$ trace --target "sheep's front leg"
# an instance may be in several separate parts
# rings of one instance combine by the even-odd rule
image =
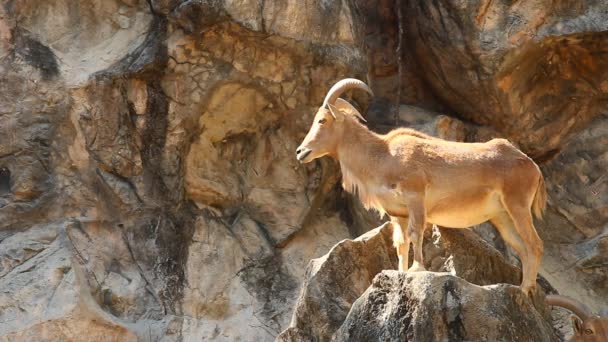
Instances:
[[[412,265],[408,270],[408,272],[424,271],[425,269],[423,261],[423,253],[422,249],[423,245],[424,230],[426,226],[426,215],[424,205],[424,198],[420,196],[409,201],[408,207],[409,213],[409,219],[407,233],[409,239],[413,245],[414,260]]]
[[[406,271],[408,268],[408,261],[409,255],[410,241],[406,230],[408,223],[407,218],[399,217],[391,217],[391,221],[393,228],[393,244],[396,249],[399,261],[398,270],[401,271]]]

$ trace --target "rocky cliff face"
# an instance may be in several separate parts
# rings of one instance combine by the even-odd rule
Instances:
[[[411,125],[451,140],[478,141],[505,135],[541,163],[550,191],[550,211],[538,228],[547,249],[541,274],[559,291],[580,299],[596,309],[607,304],[608,188],[607,176],[608,104],[608,5],[601,1],[405,1],[397,9],[392,1],[196,0],[8,1],[0,3],[0,336],[6,340],[32,339],[181,340],[273,341],[290,324],[309,261],[325,254],[340,240],[357,237],[382,222],[341,190],[339,168],[330,159],[303,166],[295,162],[294,153],[327,89],[344,76],[368,80],[376,95],[372,100],[355,94],[349,99],[369,117],[371,127],[379,131],[398,125]],[[517,269],[510,264],[489,275],[470,269],[477,255],[453,254],[447,245],[428,243],[437,271],[461,270],[455,274],[476,284],[517,283]],[[352,304],[371,283],[374,275],[395,262],[391,251],[366,254],[374,270],[350,275],[358,286],[340,306],[325,312],[341,325]],[[510,253],[491,228],[481,227],[475,229],[492,245],[475,249],[491,267],[501,253],[509,259]],[[393,289],[408,281],[393,275],[374,286]],[[467,245],[455,232],[452,246]],[[508,289],[493,298],[512,298]]]

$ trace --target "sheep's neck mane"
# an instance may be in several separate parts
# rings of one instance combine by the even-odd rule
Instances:
[[[377,197],[378,192],[383,185],[378,182],[378,162],[383,159],[384,154],[388,153],[387,147],[382,138],[352,118],[347,117],[342,124],[344,124],[343,136],[337,147],[336,157],[340,164],[342,175],[342,184],[345,190],[349,192],[357,195],[366,209],[373,208],[377,210],[383,215],[384,211]]]

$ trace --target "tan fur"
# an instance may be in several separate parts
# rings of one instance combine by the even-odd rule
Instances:
[[[546,209],[547,195],[545,182],[543,177],[540,177],[538,185],[537,190],[534,197],[533,207],[534,214],[537,218],[541,219]]]
[[[570,342],[604,342],[608,341],[608,317],[593,316],[583,320],[572,316],[572,320],[574,327],[574,334],[570,340]]]
[[[608,341],[608,317],[593,314],[587,306],[571,298],[560,295],[546,295],[546,301],[548,305],[559,306],[571,311],[577,316],[572,316],[572,319],[574,334],[569,341],[574,342],[584,341],[595,342],[603,342]]]
[[[533,225],[531,210],[540,218],[546,202],[545,184],[539,168],[534,162],[505,139],[494,139],[485,143],[461,143],[442,140],[411,129],[401,128],[382,135],[370,131],[358,122],[353,113],[354,107],[339,98],[331,112],[323,107],[317,112],[313,125],[297,152],[299,161],[306,162],[327,155],[339,161],[343,176],[343,186],[348,192],[356,193],[365,207],[377,210],[381,215],[388,214],[395,227],[394,241],[400,260],[399,270],[408,269],[407,254],[410,240],[413,244],[414,262],[409,271],[424,270],[422,255],[422,235],[427,223],[456,228],[465,228],[491,220],[505,239],[518,253],[522,262],[523,274],[522,288],[526,293],[534,289],[543,249],[543,245]]]

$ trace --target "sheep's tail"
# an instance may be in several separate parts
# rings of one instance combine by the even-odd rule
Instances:
[[[538,184],[533,201],[532,208],[535,216],[539,219],[541,219],[544,213],[546,208],[547,196],[546,185],[542,173],[540,173],[539,181]]]

